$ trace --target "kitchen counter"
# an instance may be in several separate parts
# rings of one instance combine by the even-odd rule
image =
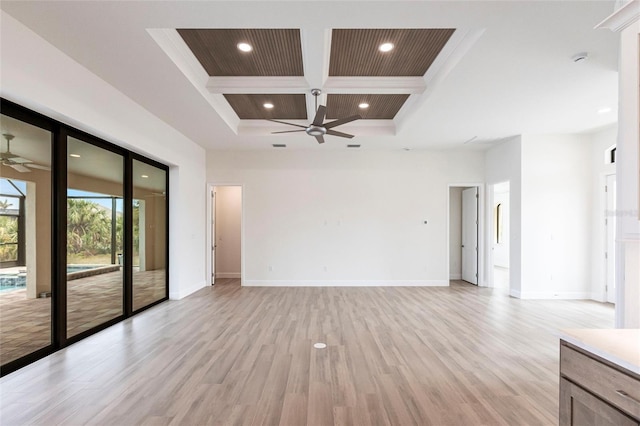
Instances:
[[[564,341],[617,365],[636,374],[640,375],[640,329],[571,329],[567,330],[562,330],[559,337]]]

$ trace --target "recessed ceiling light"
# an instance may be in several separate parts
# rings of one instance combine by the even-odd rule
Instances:
[[[141,178],[147,178],[150,176],[146,175],[142,174],[144,175],[141,175]]]
[[[358,105],[360,109],[365,109],[369,107],[369,104],[365,102],[363,102]]]
[[[274,108],[274,105],[271,103],[268,102],[263,104],[263,107],[267,109],[271,109]]]
[[[253,48],[250,44],[243,42],[237,44],[237,48],[243,52],[249,52],[253,50]]]
[[[387,52],[391,51],[394,47],[394,44],[389,42],[385,42],[387,43],[384,43],[379,46],[379,50],[382,52]]]
[[[604,114],[608,113],[612,111],[612,108],[608,107],[603,107],[596,112],[599,114]]]
[[[79,154],[75,154],[74,153],[70,154],[70,157],[76,158],[80,158],[81,156]]]
[[[317,349],[323,349],[327,347],[327,345],[326,344],[321,342],[316,342],[318,343],[314,343],[313,347]]]

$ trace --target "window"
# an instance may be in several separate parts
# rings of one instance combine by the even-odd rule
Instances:
[[[501,244],[503,239],[502,234],[503,236],[503,207],[501,203],[496,205],[494,212],[494,227],[495,231],[494,240],[496,244]]]

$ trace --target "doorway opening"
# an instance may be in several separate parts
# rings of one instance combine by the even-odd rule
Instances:
[[[478,286],[480,282],[480,260],[481,256],[480,235],[480,200],[480,185],[454,186],[449,186],[449,272],[450,280],[462,280]]]
[[[211,253],[210,264],[211,272],[210,277],[211,285],[241,285],[242,277],[242,187],[238,185],[212,185],[211,190],[211,212],[210,241]]]
[[[509,276],[510,262],[509,252],[510,248],[510,183],[507,181],[492,185],[492,192],[491,245],[491,267],[493,278],[492,283],[493,287],[508,292],[510,284]]]

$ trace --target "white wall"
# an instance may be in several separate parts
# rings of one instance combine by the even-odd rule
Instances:
[[[593,194],[592,203],[591,234],[591,298],[598,301],[606,301],[606,260],[603,255],[606,250],[605,219],[607,216],[606,207],[605,176],[616,173],[615,164],[608,163],[605,158],[605,153],[611,146],[616,144],[618,128],[616,124],[587,135],[590,139],[592,176],[591,183]]]
[[[170,298],[181,298],[205,285],[205,154],[203,149],[61,52],[6,13],[1,12],[2,25],[0,29],[2,56],[0,63],[1,82],[0,95],[5,98],[117,144],[171,166],[170,175],[170,246]]]
[[[216,264],[215,272],[217,278],[240,278],[241,274],[241,230],[242,208],[242,188],[239,186],[215,186],[216,196]]]
[[[591,181],[593,173],[591,165],[591,148],[588,137],[581,135],[522,135],[522,298],[550,298],[581,299],[590,297],[591,235],[592,190]]]
[[[640,231],[639,208],[640,175],[639,162],[639,97],[639,46],[640,22],[637,20],[621,32],[619,83],[619,129],[617,147],[617,177],[618,201],[617,212],[618,216],[617,229],[617,277],[618,300],[623,300],[617,307],[616,325],[619,327],[634,328],[640,327],[640,281],[637,274],[627,274],[625,280],[625,270],[631,271],[640,269]],[[637,1],[628,7],[629,13],[637,9]]]
[[[509,294],[515,297],[521,297],[522,290],[521,285],[522,242],[521,208],[522,138],[517,136],[486,151],[485,156],[485,182],[489,185],[510,181],[509,238],[509,260],[510,264],[509,275]],[[490,225],[493,220],[492,206],[489,202],[486,216],[488,232],[494,228]],[[487,252],[491,252],[492,239],[487,237]]]
[[[449,215],[449,262],[450,266],[449,277],[452,280],[460,280],[462,276],[462,252],[461,248],[462,242],[462,195],[463,187],[450,187],[449,206],[450,206]]]
[[[376,151],[279,151],[246,152],[208,151],[208,182],[234,182],[243,184],[245,285],[448,285],[449,274],[448,253],[444,249],[448,245],[447,214],[448,185],[453,183],[482,182],[484,168],[483,153]]]

